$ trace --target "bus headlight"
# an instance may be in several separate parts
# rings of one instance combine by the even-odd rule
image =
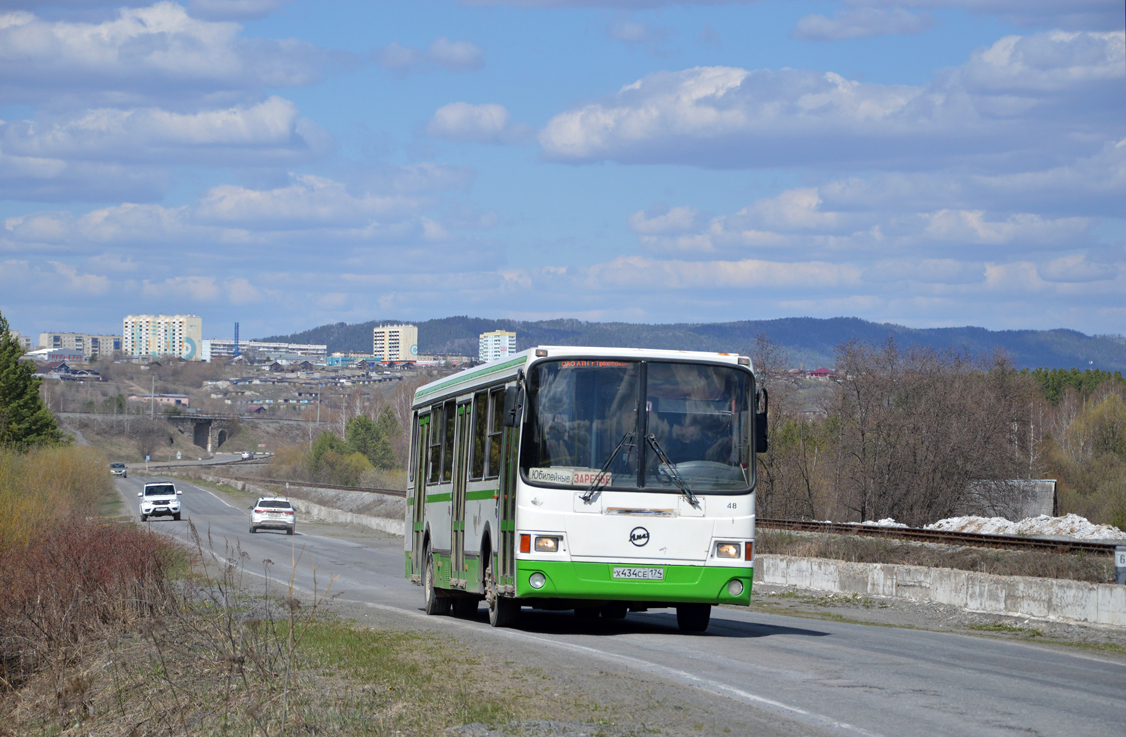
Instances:
[[[559,546],[560,538],[556,537],[535,537],[535,552],[552,553],[558,552]]]
[[[741,595],[744,589],[743,583],[740,580],[736,579],[730,581],[727,587],[729,594],[734,597]]]
[[[539,572],[530,574],[529,583],[533,589],[542,589],[546,582],[545,576]]]
[[[718,558],[735,559],[740,557],[740,545],[737,543],[718,543],[716,547],[716,557]]]

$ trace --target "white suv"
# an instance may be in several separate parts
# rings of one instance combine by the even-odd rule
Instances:
[[[295,511],[289,499],[278,497],[272,498],[260,498],[255,505],[250,506],[251,513],[249,531],[251,533],[255,533],[260,529],[270,528],[275,529],[284,529],[288,535],[293,535],[295,530]]]
[[[140,519],[145,522],[150,516],[170,516],[178,522],[181,518],[181,504],[177,497],[183,493],[176,489],[174,484],[166,482],[145,484],[143,492],[137,493],[142,499],[140,506]]]

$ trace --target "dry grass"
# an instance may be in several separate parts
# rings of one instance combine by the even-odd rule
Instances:
[[[0,447],[0,556],[7,551],[24,548],[59,519],[93,514],[102,499],[113,493],[113,484],[106,457],[91,448],[53,447],[35,449],[22,453]]]
[[[1084,581],[1096,583],[1112,583],[1115,579],[1113,559],[1108,556],[1073,555],[1031,551],[1014,551],[986,548],[947,546],[901,542],[878,538],[808,534],[760,529],[756,531],[756,553],[833,559],[864,563],[899,564],[968,570],[999,575],[1040,577]]]
[[[133,575],[133,587],[95,600],[124,602],[113,616],[94,616],[83,608],[70,621],[86,625],[62,646],[32,647],[26,638],[14,644],[24,647],[23,673],[0,698],[0,735],[255,735],[316,734],[439,735],[452,727],[469,723],[495,724],[530,718],[606,717],[584,694],[560,693],[534,668],[510,673],[468,650],[450,637],[415,632],[361,629],[323,614],[327,586],[316,596],[300,596],[284,585],[249,593],[248,556],[235,546],[213,556],[213,542],[193,532],[197,544],[187,574],[169,579],[170,566],[159,567],[156,576]],[[99,543],[86,538],[87,556],[109,569],[124,562],[113,554],[124,546],[112,533]],[[163,552],[132,551],[127,558],[165,561]],[[131,529],[91,526],[83,534],[95,535]],[[22,609],[17,606],[9,618],[27,629]],[[142,539],[165,547],[158,537],[134,530]],[[99,579],[84,572],[74,575],[75,582]]]

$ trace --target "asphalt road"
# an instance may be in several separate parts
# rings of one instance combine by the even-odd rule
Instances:
[[[276,579],[288,580],[297,555],[296,585],[312,591],[314,571],[320,587],[335,575],[332,591],[347,600],[404,616],[439,622],[459,637],[495,638],[502,645],[532,647],[542,659],[596,664],[600,668],[624,668],[682,689],[686,697],[710,701],[710,709],[729,709],[736,723],[743,714],[748,725],[774,721],[787,734],[896,735],[1071,735],[1120,737],[1126,730],[1126,662],[1080,650],[1068,650],[952,634],[785,617],[731,608],[714,608],[710,629],[702,636],[680,635],[671,609],[632,614],[620,622],[582,622],[570,614],[525,611],[517,629],[490,629],[483,605],[475,620],[427,617],[422,612],[422,591],[404,579],[401,538],[381,538],[365,544],[303,532],[299,518],[296,536],[264,531],[249,535],[247,510],[227,503],[211,491],[177,480],[184,510],[204,536],[209,529],[218,554],[237,544],[248,556],[247,571],[263,571],[261,561],[270,559]],[[160,517],[149,522],[152,528],[187,542],[187,524]],[[134,513],[143,476],[116,482]]]

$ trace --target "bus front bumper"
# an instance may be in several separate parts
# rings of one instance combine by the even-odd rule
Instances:
[[[628,566],[612,563],[564,562],[517,560],[516,597],[530,599],[564,599],[677,603],[697,603],[750,605],[754,567],[734,567],[679,565],[660,565]],[[613,578],[614,568],[661,569],[663,577],[659,580]],[[539,574],[534,580],[542,584],[538,587],[532,585],[534,574]]]

